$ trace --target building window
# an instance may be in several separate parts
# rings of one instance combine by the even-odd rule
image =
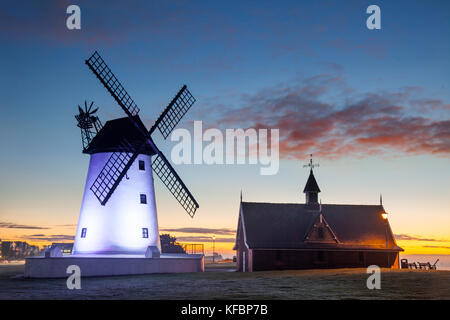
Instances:
[[[140,194],[140,203],[143,204],[147,204],[147,201],[146,194]]]
[[[364,252],[359,252],[359,262],[363,263],[364,261]]]
[[[139,160],[139,170],[144,171],[145,171],[145,162],[143,160]]]
[[[281,250],[276,250],[276,260],[279,261],[282,259],[282,254]]]
[[[82,228],[81,234],[81,238],[85,238],[86,237],[87,229],[87,228]]]
[[[148,238],[148,228],[142,228],[142,234],[143,238]]]
[[[325,262],[325,252],[321,251],[318,251],[317,254],[317,261],[320,262]]]

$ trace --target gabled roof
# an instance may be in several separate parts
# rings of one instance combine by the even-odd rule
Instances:
[[[304,240],[305,242],[328,243],[339,243],[338,239],[334,232],[321,213],[316,217],[316,219],[312,226],[307,230]]]
[[[84,153],[91,154],[105,152],[133,152],[144,142],[144,138],[137,128],[133,124],[129,118],[125,117],[126,118],[121,118],[107,121],[103,127],[93,139]],[[140,153],[151,155],[155,154],[152,148],[147,143]],[[134,118],[141,127],[146,128],[139,117],[135,116]],[[127,147],[122,144],[125,138],[132,146]]]
[[[321,191],[314,176],[312,169],[310,170],[310,174],[309,176],[303,192],[305,193],[308,192],[321,192]]]
[[[242,202],[240,214],[243,221],[242,225],[247,247],[255,249],[312,249],[316,248],[333,249],[347,249],[390,250],[399,251],[403,250],[396,243],[387,220],[382,220],[381,213],[385,211],[381,205],[341,205],[329,204],[322,205],[322,215],[339,241],[338,243],[310,243],[304,239],[319,216],[320,210],[311,210],[312,207],[304,204],[286,204]]]

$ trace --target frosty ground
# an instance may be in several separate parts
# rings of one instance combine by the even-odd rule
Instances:
[[[383,269],[381,277],[381,290],[369,290],[366,286],[367,275],[365,269],[306,270],[298,271],[279,271],[244,273],[233,272],[229,269],[219,266],[207,267],[208,272],[183,274],[162,274],[93,278],[82,278],[80,290],[67,290],[66,279],[27,279],[22,276],[24,265],[0,265],[0,299],[166,299],[450,299],[450,271],[393,270]]]

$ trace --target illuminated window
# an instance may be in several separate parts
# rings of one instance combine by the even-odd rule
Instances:
[[[143,160],[139,160],[139,170],[144,171],[145,171],[145,162]]]
[[[81,238],[85,238],[86,237],[87,229],[87,228],[82,228],[81,234]]]
[[[148,228],[142,228],[143,239],[144,238],[148,238]]]
[[[143,204],[147,204],[147,199],[145,194],[140,194],[140,203]]]

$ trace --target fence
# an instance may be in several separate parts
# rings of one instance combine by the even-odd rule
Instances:
[[[182,247],[186,254],[203,254],[204,256],[204,245],[202,244],[189,244],[177,243]]]

